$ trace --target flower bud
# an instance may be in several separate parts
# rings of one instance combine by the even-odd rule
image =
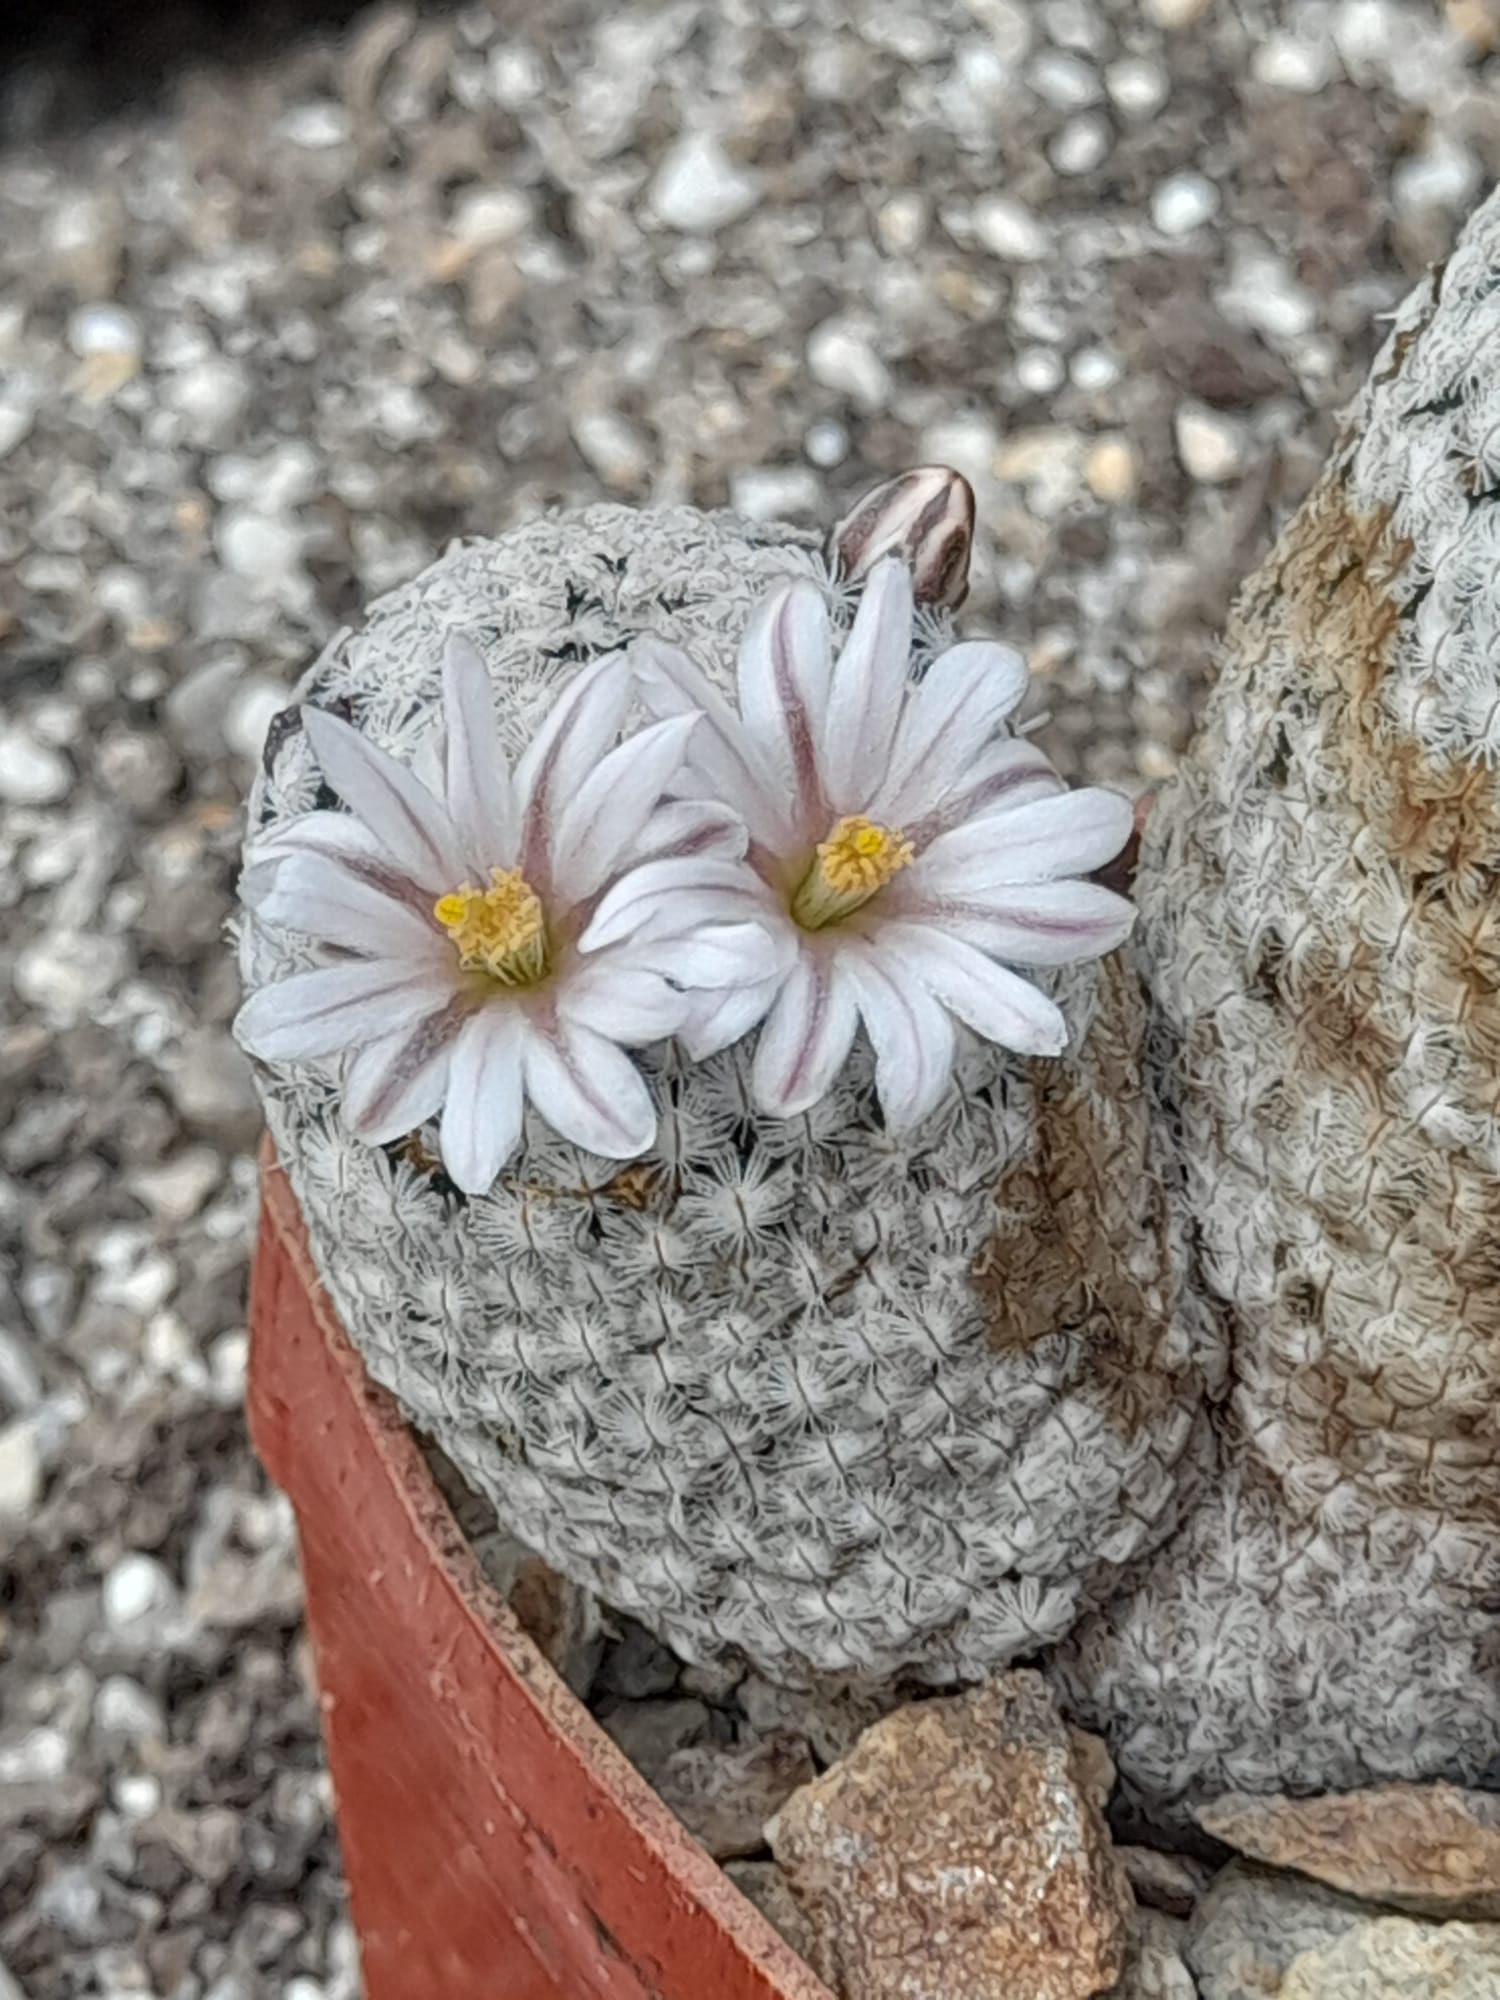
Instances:
[[[830,533],[829,560],[836,573],[851,582],[862,580],[880,557],[898,554],[912,571],[916,602],[956,609],[966,597],[975,515],[974,491],[962,474],[948,467],[930,466],[909,470],[872,488]]]

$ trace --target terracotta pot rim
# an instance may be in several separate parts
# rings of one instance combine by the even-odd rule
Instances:
[[[782,2000],[834,2000],[825,1986],[686,1830],[556,1672],[482,1572],[393,1397],[371,1380],[316,1270],[299,1204],[268,1136],[261,1148],[261,1230],[277,1237],[306,1290],[318,1331],[359,1415],[368,1442],[430,1563],[430,1577],[452,1600],[459,1614],[480,1628],[499,1674],[513,1677],[559,1747],[559,1752],[586,1766],[648,1843],[665,1858],[683,1893],[702,1908],[767,1979],[767,1994]],[[320,1489],[319,1468],[309,1457],[277,1448],[289,1434],[286,1426],[269,1420],[251,1395],[250,1414],[253,1442],[274,1479],[298,1509]]]

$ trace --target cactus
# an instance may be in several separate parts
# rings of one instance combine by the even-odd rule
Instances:
[[[521,1150],[488,1194],[459,1199],[419,1143],[364,1150],[341,1135],[333,1073],[265,1074],[267,1113],[331,1292],[371,1366],[520,1536],[696,1660],[735,1647],[778,1678],[949,1685],[1040,1653],[1075,1713],[1107,1729],[1128,1785],[1158,1808],[1224,1787],[1318,1789],[1394,1777],[1482,1778],[1500,1753],[1494,1612],[1500,1577],[1499,967],[1494,892],[1500,857],[1494,511],[1500,468],[1500,200],[1489,203],[1450,262],[1404,305],[1327,473],[1237,607],[1200,739],[1150,816],[1138,880],[1141,934],[1111,959],[1050,977],[1073,1036],[1064,1058],[1030,1062],[972,1043],[940,1108],[909,1137],[884,1132],[865,1050],[814,1110],[784,1122],[755,1115],[744,1043],[692,1067],[660,1048],[643,1057],[661,1121],[653,1149],[626,1167],[590,1159],[528,1120]],[[880,509],[856,508],[847,550],[685,509],[651,516],[602,507],[461,547],[334,642],[300,687],[403,758],[419,759],[432,718],[443,635],[459,627],[480,646],[516,741],[570,666],[646,631],[689,650],[722,687],[749,608],[771,580],[812,577],[843,626],[880,536]],[[251,805],[261,829],[314,804],[320,777],[303,734],[286,728]],[[240,949],[252,989],[302,962],[298,943],[247,920]],[[937,648],[962,589],[949,556],[908,548],[935,576],[923,645]],[[891,518],[918,535],[923,494],[907,486]]]

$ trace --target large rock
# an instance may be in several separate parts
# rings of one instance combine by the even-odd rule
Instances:
[[[1293,1962],[1276,2000],[1493,2000],[1500,1991],[1500,1926],[1459,1923],[1428,1925],[1403,1917],[1390,1917],[1363,1924],[1332,1944],[1303,1953]]]
[[[765,1824],[794,1790],[814,1779],[815,1767],[806,1741],[786,1732],[777,1733],[742,1745],[695,1744],[678,1749],[667,1758],[654,1783],[660,1795],[686,1828],[715,1858],[750,1856],[765,1846]]]
[[[1181,1953],[1184,1924],[1154,1909],[1144,1908],[1132,1913],[1125,1965],[1119,1983],[1109,1991],[1108,2000],[1197,2000],[1197,1989]]]
[[[1183,1954],[1197,1981],[1202,2000],[1267,2000],[1279,1994],[1284,1976],[1299,1954],[1326,1946],[1371,1918],[1369,1907],[1327,1888],[1237,1861],[1222,1871],[1202,1896],[1187,1927]]]
[[[1299,1799],[1228,1794],[1199,1809],[1196,1816],[1203,1829],[1253,1859],[1300,1872],[1348,1893],[1412,1912],[1443,1917],[1500,1918],[1500,1795],[1463,1790],[1445,1783],[1422,1785],[1395,1783],[1355,1792]]]
[[[1038,1674],[1009,1673],[963,1695],[908,1705],[870,1728],[846,1758],[793,1795],[767,1829],[771,1845],[813,1927],[812,1963],[845,2000],[1078,2000],[1109,1991],[1123,1971],[1129,1892],[1109,1842],[1097,1795],[1099,1768],[1058,1717]]]

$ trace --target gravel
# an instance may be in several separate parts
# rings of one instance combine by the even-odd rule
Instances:
[[[1484,7],[1381,0],[1209,8],[1204,0],[953,0],[841,10],[814,0],[549,8],[545,32],[521,10],[370,8],[326,40],[290,34],[290,14],[179,1],[141,17],[117,49],[102,9],[71,0],[29,53],[0,65],[0,1553],[0,1980],[34,2000],[129,1994],[172,2000],[352,2000],[357,1982],[299,1622],[292,1525],[251,1458],[240,1413],[257,1120],[248,1070],[228,1037],[236,990],[225,947],[242,796],[266,729],[303,662],[366,598],[411,576],[457,533],[495,533],[541,507],[607,496],[832,521],[868,483],[923,458],[957,463],[976,484],[982,517],[968,619],[1027,648],[1049,748],[1070,775],[1137,788],[1167,778],[1188,736],[1231,590],[1310,483],[1391,306],[1500,167],[1494,27]],[[216,66],[230,13],[264,19],[261,43]],[[692,1746],[657,1723],[631,1722],[663,1755]]]

